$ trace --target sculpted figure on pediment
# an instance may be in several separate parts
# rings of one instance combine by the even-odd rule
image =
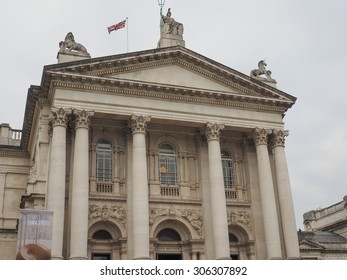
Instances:
[[[169,8],[167,12],[166,16],[165,16],[161,14],[163,24],[161,27],[161,33],[169,34],[174,35],[182,36],[183,34],[183,24],[176,21],[171,17],[171,8]]]
[[[86,49],[82,44],[75,42],[74,36],[71,31],[66,36],[64,41],[59,42],[60,52],[67,52],[65,51],[72,52],[80,53],[84,54],[89,55],[89,54]]]
[[[275,81],[271,76],[272,72],[271,71],[266,69],[267,63],[264,61],[266,60],[262,60],[258,62],[258,69],[255,69],[251,71],[250,76],[253,78],[260,79],[258,80],[264,79],[270,81]],[[264,75],[266,77],[261,77]]]

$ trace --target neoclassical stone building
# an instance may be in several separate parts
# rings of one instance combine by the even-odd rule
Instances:
[[[344,196],[342,201],[321,209],[311,210],[303,215],[305,231],[299,231],[298,235],[300,252],[303,259],[347,259],[347,196]]]
[[[168,17],[162,17],[161,41],[156,49],[91,59],[83,46],[75,42],[70,32],[60,46],[57,65],[44,66],[41,85],[29,87],[21,140],[12,141],[11,128],[5,124],[0,127],[3,132],[0,149],[0,259],[15,259],[17,233],[16,226],[20,208],[54,211],[51,254],[54,259],[296,259],[300,257],[284,143],[287,133],[284,129],[283,115],[295,102],[296,98],[277,89],[264,62],[248,76],[190,50],[173,41],[182,42],[183,26],[176,35],[168,26]]]

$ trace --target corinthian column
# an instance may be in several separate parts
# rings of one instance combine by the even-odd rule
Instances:
[[[88,131],[90,122],[90,118],[93,114],[93,112],[87,112],[84,110],[75,110],[74,113],[76,118],[75,123],[75,141],[74,148],[73,171],[71,211],[71,226],[70,259],[88,259],[87,253],[88,233],[88,210],[89,188],[89,138]]]
[[[133,176],[133,192],[132,203],[133,209],[132,213],[133,229],[133,259],[149,259],[149,215],[148,192],[147,164],[146,155],[146,142],[145,137],[147,124],[150,120],[150,116],[138,116],[132,115],[131,120],[131,125],[133,137],[133,156],[132,160]]]
[[[207,138],[208,144],[209,175],[210,181],[211,208],[212,216],[212,224],[215,255],[215,259],[230,259],[229,241],[228,234],[228,226],[227,217],[226,202],[224,184],[221,155],[220,144],[220,133],[224,126],[223,124],[217,124],[207,123],[205,133]]]
[[[259,182],[261,201],[265,236],[267,251],[268,259],[282,259],[280,237],[278,222],[278,218],[276,204],[273,181],[268,150],[268,136],[270,132],[264,129],[256,128],[254,132],[254,139],[256,147],[258,166]]]
[[[66,139],[67,117],[68,112],[62,108],[57,109],[53,108],[49,117],[53,130],[51,145],[51,149],[49,161],[49,172],[47,186],[47,190],[48,194],[47,199],[47,209],[52,210],[54,214],[53,219],[53,231],[52,240],[51,259],[63,259],[62,252],[63,248],[64,226],[65,197],[66,153]]]
[[[278,130],[273,132],[275,162],[277,183],[280,206],[281,216],[287,259],[299,259],[300,255],[298,239],[297,235],[295,217],[290,183],[284,147],[285,137],[289,135],[287,131]]]

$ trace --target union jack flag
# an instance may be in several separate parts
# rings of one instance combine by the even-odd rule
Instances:
[[[124,28],[126,24],[126,19],[122,21],[117,24],[107,27],[109,35],[112,31],[115,31],[119,29]]]

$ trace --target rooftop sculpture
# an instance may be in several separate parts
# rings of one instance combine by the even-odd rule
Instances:
[[[271,76],[272,72],[271,71],[266,69],[267,64],[266,64],[265,60],[262,60],[258,62],[258,69],[255,69],[251,71],[250,76],[253,78],[260,80],[267,80],[265,81],[275,82],[275,81]],[[265,75],[265,77],[260,77],[263,75]]]
[[[175,19],[171,17],[171,8],[169,8],[165,17],[161,12],[161,16],[163,23],[163,25],[161,25],[161,33],[175,35],[182,36],[183,34],[183,24],[176,21],[175,20]]]
[[[66,36],[64,41],[62,41],[59,43],[60,51],[58,52],[75,52],[79,54],[84,54],[89,56],[89,54],[86,49],[82,44],[75,42],[74,35],[70,31]]]
[[[158,47],[168,47],[173,46],[180,45],[184,47],[185,46],[185,42],[183,39],[183,34],[184,28],[182,23],[178,22],[173,18],[171,16],[171,9],[169,8],[166,15],[163,15],[162,10],[161,8],[160,13],[160,17],[161,15],[160,24],[160,39],[158,43]]]

